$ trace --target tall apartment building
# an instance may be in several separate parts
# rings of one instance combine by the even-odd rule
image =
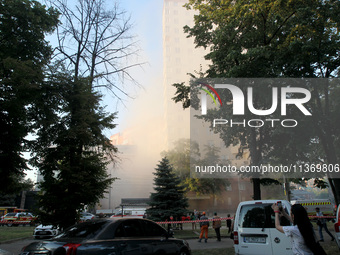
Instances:
[[[194,11],[186,9],[183,5],[189,1],[185,0],[164,0],[163,13],[163,74],[164,96],[164,105],[167,141],[167,147],[171,148],[174,142],[182,138],[190,138],[190,118],[189,109],[183,110],[181,103],[175,103],[172,99],[175,95],[175,88],[171,85],[175,83],[187,82],[189,81],[189,77],[188,73],[195,73],[195,71],[200,71],[201,65],[204,71],[207,63],[203,56],[207,53],[203,49],[195,47],[193,38],[187,38],[187,34],[184,33],[183,28],[185,25],[192,26],[193,24]]]
[[[194,38],[188,38],[186,33],[184,33],[183,27],[187,25],[191,28],[194,24],[194,19],[195,11],[186,9],[183,5],[189,0],[164,0],[163,11],[163,75],[164,97],[164,116],[166,143],[168,149],[172,148],[174,142],[182,138],[190,138],[190,109],[183,110],[181,103],[175,103],[172,99],[175,95],[176,90],[171,84],[184,82],[188,85],[190,78],[189,73],[195,74],[200,71],[205,72],[209,63],[204,57],[209,52],[201,48],[196,48],[194,42]],[[205,132],[201,134],[201,138],[198,142],[201,150],[203,150],[205,144],[213,145],[221,148],[222,156],[224,160],[232,160],[235,165],[248,164],[244,159],[236,160],[236,155],[238,152],[236,147],[225,148],[221,141],[215,143],[220,139],[209,130],[208,124],[205,124]]]
[[[190,138],[191,132],[195,132],[195,127],[190,128],[190,109],[183,110],[181,103],[175,103],[172,99],[175,95],[175,89],[171,84],[184,82],[189,85],[190,76],[187,73],[197,74],[197,72],[206,72],[209,62],[203,58],[209,52],[201,48],[195,48],[194,38],[188,38],[186,33],[184,33],[183,27],[187,25],[191,28],[194,24],[195,10],[188,10],[183,6],[189,0],[164,0],[163,11],[163,73],[165,125],[166,145],[168,149],[172,148],[174,142],[182,138]],[[196,208],[208,208],[212,206],[219,210],[226,210],[227,206],[231,211],[235,209],[239,201],[250,199],[250,195],[251,185],[248,180],[242,180],[240,177],[230,181],[233,185],[226,187],[226,191],[219,198],[212,201],[210,196],[202,196],[198,197],[194,194],[189,194],[190,205]],[[199,144],[200,152],[204,154],[204,149],[206,145],[214,146],[220,148],[220,159],[226,161],[230,161],[233,165],[238,166],[245,164],[249,164],[246,157],[235,159],[238,152],[238,147],[225,147],[223,142],[209,129],[209,125],[202,123],[205,127],[200,129],[199,139],[195,141]]]

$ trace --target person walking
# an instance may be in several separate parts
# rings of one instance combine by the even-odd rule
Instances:
[[[318,229],[320,237],[320,242],[324,242],[324,238],[323,236],[322,229],[324,228],[327,234],[332,238],[331,241],[334,241],[335,239],[331,232],[329,231],[327,226],[326,219],[324,218],[318,218]],[[317,207],[316,210],[316,216],[322,217],[324,216],[322,212],[321,213],[320,208]]]
[[[226,225],[228,229],[228,233],[231,233],[231,229],[232,221],[229,213],[227,216],[228,219],[226,221]]]
[[[201,230],[198,242],[202,242],[201,241],[204,235],[205,239],[206,244],[207,243],[208,237],[208,233],[209,221],[202,221],[204,222],[200,222],[200,226]],[[208,220],[208,217],[207,217],[205,212],[202,212],[202,217],[201,215],[200,220]]]
[[[221,218],[217,215],[216,211],[214,214],[213,220],[214,218],[213,224],[214,225],[212,225],[216,233],[217,241],[221,241],[220,229],[222,224],[221,225],[221,220],[217,220]]]
[[[294,255],[327,255],[323,249],[320,244],[316,241],[313,227],[308,217],[306,209],[300,204],[294,204],[291,208],[291,217],[280,207],[276,203],[272,205],[275,215],[275,226],[278,231],[284,234],[291,239],[292,249]],[[281,226],[280,221],[281,216],[286,217],[294,225],[290,226]]]

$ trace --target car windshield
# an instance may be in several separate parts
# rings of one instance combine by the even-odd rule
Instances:
[[[5,217],[12,216],[16,216],[16,213],[9,213],[5,215]]]
[[[59,238],[84,238],[86,239],[91,238],[97,235],[105,226],[109,222],[105,221],[102,221],[98,222],[89,222],[81,224],[76,225],[69,228],[64,232],[58,236],[56,237]]]
[[[275,228],[275,216],[274,212],[271,207],[271,204],[264,204],[260,203],[258,204],[244,205],[241,209],[239,221],[239,225],[240,227],[249,228]],[[290,222],[285,217],[281,217],[280,220],[281,225],[284,226],[290,225]],[[288,215],[288,212],[286,208],[285,210]]]

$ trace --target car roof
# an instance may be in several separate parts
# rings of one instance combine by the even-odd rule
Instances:
[[[290,203],[286,200],[276,199],[277,200],[272,199],[270,200],[256,200],[246,201],[240,202],[240,205],[256,204],[265,204],[272,203],[270,204],[277,203],[279,201],[283,202],[284,203]]]

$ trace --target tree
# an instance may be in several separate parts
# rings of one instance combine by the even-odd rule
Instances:
[[[208,1],[190,0],[186,7],[195,9],[199,12],[195,17],[195,25],[191,27],[186,26],[185,31],[194,38],[197,47],[209,48],[211,52],[206,55],[206,59],[211,60],[213,64],[208,69],[207,76],[211,78],[220,77],[320,77],[324,73],[328,77],[337,73],[339,69],[339,48],[338,19],[336,13],[339,8],[338,1],[323,1],[319,0],[301,1],[258,1],[254,2],[244,1]],[[263,160],[267,160],[266,155],[272,147],[272,133],[262,130],[260,134],[256,128],[250,128],[233,137],[238,140],[240,145],[249,147],[252,165],[260,165]],[[260,199],[260,181],[254,177],[254,199]],[[176,100],[185,100],[184,103],[188,102],[185,95],[186,89],[179,85],[180,89]],[[315,98],[327,97],[328,91],[323,94],[318,94]],[[228,146],[228,139],[223,138]],[[332,165],[335,161],[327,161]],[[313,88],[317,91],[321,88]],[[325,132],[327,128],[320,131]]]
[[[151,194],[150,199],[151,197],[150,208],[146,212],[148,216],[151,220],[160,221],[169,220],[170,216],[173,216],[175,219],[180,217],[186,215],[187,211],[188,203],[187,199],[184,194],[183,186],[180,185],[180,179],[175,175],[167,157],[162,159],[157,166],[155,174],[154,183],[155,187],[154,188],[156,192]]]
[[[106,167],[109,162],[115,162],[115,154],[117,150],[103,134],[103,130],[115,128],[113,122],[115,115],[106,113],[100,105],[102,98],[100,88],[104,87],[113,93],[116,99],[122,100],[123,95],[127,95],[122,86],[121,80],[116,79],[122,77],[131,77],[128,71],[135,64],[124,64],[124,60],[136,53],[129,33],[130,27],[129,20],[125,19],[124,12],[119,10],[118,5],[114,5],[113,9],[107,7],[103,0],[79,0],[74,5],[62,0],[50,2],[61,14],[61,21],[57,29],[57,38],[59,43],[55,50],[55,65],[47,71],[48,76],[40,91],[46,100],[36,107],[37,134],[38,138],[35,147],[35,156],[34,163],[38,167],[44,178],[41,184],[42,191],[40,202],[42,209],[41,218],[43,222],[66,227],[72,224],[78,219],[79,213],[86,206],[94,205],[104,194],[115,178],[109,177],[106,172]]]
[[[102,0],[77,0],[76,4],[72,5],[66,0],[51,1],[51,3],[61,14],[61,22],[57,32],[58,44],[55,57],[60,63],[65,63],[66,68],[74,72],[75,80],[79,77],[88,77],[90,85],[98,89],[105,88],[111,92],[116,99],[122,100],[124,96],[128,96],[123,86],[123,80],[126,79],[134,80],[130,73],[131,68],[141,65],[137,63],[129,63],[130,58],[136,55],[138,50],[130,33],[131,27],[129,18],[127,18],[125,12],[120,10],[117,3],[109,6]]]
[[[40,184],[41,192],[39,199],[40,212],[39,216],[42,223],[57,225],[64,228],[74,224],[79,218],[79,213],[87,206],[95,205],[104,194],[114,180],[106,172],[107,165],[114,160],[116,149],[104,135],[102,130],[115,128],[113,122],[115,115],[106,113],[100,105],[101,95],[92,91],[89,79],[79,79],[75,82],[71,74],[59,71],[50,75],[41,89],[42,95],[46,97],[44,102],[36,107],[36,121],[37,139],[34,145],[35,156],[32,161],[43,176],[43,180]]]
[[[37,1],[23,0],[0,0],[0,7],[0,103],[0,197],[17,193],[21,188],[22,179],[25,175],[23,170],[28,170],[27,162],[22,153],[28,149],[29,143],[26,138],[32,127],[31,108],[32,104],[37,100],[36,96],[38,88],[44,77],[43,72],[45,65],[49,62],[52,51],[45,39],[45,35],[52,32],[55,28],[58,22],[58,14],[56,10],[52,8],[48,9]]]
[[[178,176],[186,192],[191,191],[195,192],[198,195],[202,194],[215,196],[223,191],[228,183],[228,180],[224,179],[216,178],[199,178],[190,175],[190,164],[197,161],[197,157],[199,157],[200,153],[199,144],[189,139],[181,139],[176,141],[172,150],[162,152],[162,156],[167,158],[173,168],[174,173]],[[198,165],[214,165],[218,163],[226,163],[219,161],[220,153],[219,149],[213,146],[209,146],[204,148],[203,152],[205,152],[204,157],[200,162],[197,162]]]

